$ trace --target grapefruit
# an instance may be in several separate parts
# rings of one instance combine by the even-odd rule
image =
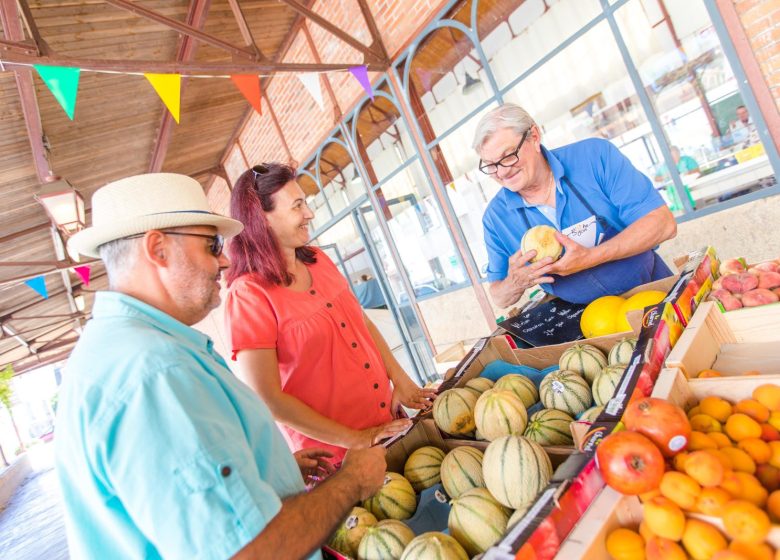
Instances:
[[[616,321],[617,332],[631,331],[632,329],[626,315],[629,311],[636,310],[642,310],[646,307],[660,303],[665,297],[667,293],[657,290],[646,290],[637,293],[631,296],[624,301],[619,311],[619,316]]]
[[[624,298],[617,296],[602,296],[589,304],[585,309],[581,317],[580,325],[583,334],[586,338],[590,338],[610,334],[617,332],[617,322],[621,307],[625,301]]]

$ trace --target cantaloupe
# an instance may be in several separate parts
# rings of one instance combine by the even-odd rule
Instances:
[[[588,409],[581,414],[577,420],[583,422],[595,422],[605,407],[601,406],[595,406]]]
[[[357,556],[358,560],[399,560],[405,548],[415,537],[414,533],[407,525],[400,521],[392,519],[381,520],[375,525],[367,529],[359,545]]]
[[[475,429],[474,410],[478,396],[472,391],[464,388],[455,388],[444,391],[434,400],[433,413],[435,423],[442,431],[454,435],[467,435]]]
[[[551,409],[544,409],[532,414],[525,431],[523,435],[530,440],[538,443],[543,446],[555,446],[562,445],[566,446],[574,444],[570,429],[570,424],[574,421],[572,417],[562,411]]]
[[[553,408],[565,412],[570,416],[575,417],[591,406],[592,400],[591,391],[586,380],[574,372],[563,370],[557,370],[546,375],[540,384],[540,395],[541,401],[545,408]]]
[[[476,377],[466,382],[464,388],[474,391],[477,395],[477,397],[487,390],[493,388],[494,382],[490,379],[483,377]]]
[[[377,519],[372,513],[361,507],[353,507],[348,516],[344,519],[335,532],[328,541],[329,546],[347,556],[354,557],[357,555],[359,545],[363,537],[369,528],[377,524]]]
[[[590,384],[607,364],[607,359],[603,352],[596,347],[588,344],[575,344],[564,351],[559,360],[559,366],[560,370],[571,371],[580,375]]]
[[[469,560],[469,556],[460,544],[452,537],[440,532],[426,532],[414,538],[407,546],[400,560]]]
[[[507,529],[511,529],[517,522],[521,520],[530,508],[531,504],[528,504],[527,506],[514,510],[508,521],[507,525]]]
[[[618,384],[627,366],[621,365],[615,366],[606,366],[593,382],[592,393],[594,401],[597,406],[604,406],[612,397]]]
[[[626,365],[629,363],[634,350],[637,344],[637,338],[633,337],[624,337],[612,347],[609,353],[608,360],[608,365]]]
[[[521,374],[508,374],[501,377],[495,384],[493,388],[499,390],[509,390],[516,394],[528,409],[539,400],[539,394],[535,385],[531,379]]]
[[[476,404],[474,414],[477,428],[482,436],[489,441],[496,439],[504,435],[515,434],[522,434],[525,429],[528,418],[526,409],[523,403],[515,393],[507,390],[500,390],[495,388],[484,392],[479,398]]]
[[[524,254],[532,250],[536,250],[536,255],[531,259],[531,263],[537,262],[546,257],[551,257],[553,261],[559,259],[563,252],[563,247],[559,241],[555,238],[556,229],[550,226],[544,225],[539,225],[530,228],[526,231],[521,240],[521,249]]]
[[[385,476],[384,484],[377,493],[363,502],[364,508],[370,512],[379,520],[388,519],[404,520],[413,516],[417,506],[416,495],[410,482],[399,473],[387,472]]]
[[[552,475],[552,466],[549,458],[540,445],[523,437],[511,435],[500,438],[490,443],[485,451],[483,461],[483,474],[487,489],[502,505],[515,509],[526,507],[548,483]]]
[[[451,498],[457,498],[463,493],[474,488],[485,487],[482,470],[483,452],[478,449],[467,446],[453,448],[445,457],[441,466],[441,479],[444,489]]]
[[[417,493],[440,482],[440,471],[441,463],[445,455],[445,451],[433,446],[426,446],[416,450],[410,454],[405,463],[404,468],[404,476],[411,484],[414,489]]]
[[[505,532],[510,514],[508,509],[496,501],[486,488],[475,488],[462,494],[450,502],[451,508],[448,519],[448,526],[450,533],[463,547],[469,555],[474,556],[483,552],[497,542]]]

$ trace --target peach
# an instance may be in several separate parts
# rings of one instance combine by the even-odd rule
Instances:
[[[709,299],[719,301],[725,310],[728,311],[743,308],[741,301],[730,292],[724,289],[719,289],[712,292]]]
[[[780,287],[780,273],[776,272],[765,272],[761,271],[759,275],[759,288],[770,289]]]
[[[742,300],[743,307],[754,307],[776,302],[780,300],[779,296],[770,290],[761,288],[757,288],[743,293]]]
[[[776,288],[771,291],[774,293],[779,297],[780,297],[780,288]]]
[[[662,496],[658,496],[643,504],[644,521],[648,529],[657,536],[675,541],[679,541],[682,537],[685,529],[685,516],[681,509],[672,501]]]
[[[728,544],[726,539],[718,529],[709,523],[696,519],[689,519],[686,523],[682,539],[683,545],[686,550],[694,560],[710,560],[717,552],[728,548]]]
[[[663,476],[659,487],[662,495],[675,503],[680,507],[686,510],[694,510],[698,498],[702,491],[701,485],[693,478],[687,474],[682,473],[675,471],[668,471]],[[721,468],[718,484],[722,481],[723,473]],[[714,459],[708,455],[706,459]]]
[[[736,274],[740,273],[745,272],[747,268],[744,259],[729,259],[721,262],[719,269],[720,276],[724,276],[730,274]]]
[[[713,283],[711,289],[711,291],[716,291],[722,289],[722,277],[718,277]]]
[[[646,559],[649,560],[687,560],[687,556],[682,547],[677,543],[671,540],[659,537],[653,537],[647,540],[645,551]]]
[[[734,294],[742,294],[758,287],[758,278],[754,275],[747,273],[740,273],[738,274],[730,274],[723,277],[722,282],[722,287]]]
[[[738,554],[746,560],[772,560],[775,558],[774,553],[771,547],[765,543],[756,544],[735,540],[729,544],[729,550]]]
[[[740,500],[735,500],[730,502],[725,506],[721,516],[726,533],[733,539],[745,542],[758,544],[763,542],[769,532],[771,525],[768,514],[752,503]]]
[[[780,266],[777,262],[773,261],[765,261],[752,266],[750,270],[754,270],[770,272],[780,272]]]

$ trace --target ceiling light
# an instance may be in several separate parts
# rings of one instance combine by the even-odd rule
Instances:
[[[35,195],[35,199],[43,206],[52,223],[66,236],[72,235],[85,227],[85,217],[84,198],[66,181],[61,179],[51,183],[42,185],[40,194]]]

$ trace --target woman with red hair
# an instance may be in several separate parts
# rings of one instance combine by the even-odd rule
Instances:
[[[436,393],[418,387],[399,365],[379,331],[367,317],[334,263],[319,249],[309,245],[308,223],[315,217],[306,204],[304,193],[295,180],[296,170],[287,165],[272,163],[254,166],[239,177],[231,196],[231,216],[245,224],[243,232],[233,238],[229,250],[232,263],[226,275],[229,288],[226,304],[226,319],[233,359],[238,361],[239,376],[261,396],[285,431],[293,451],[311,447],[323,447],[333,454],[333,462],[339,462],[348,448],[368,447],[409,427],[410,419],[399,419],[403,406],[420,409],[427,407]]]

